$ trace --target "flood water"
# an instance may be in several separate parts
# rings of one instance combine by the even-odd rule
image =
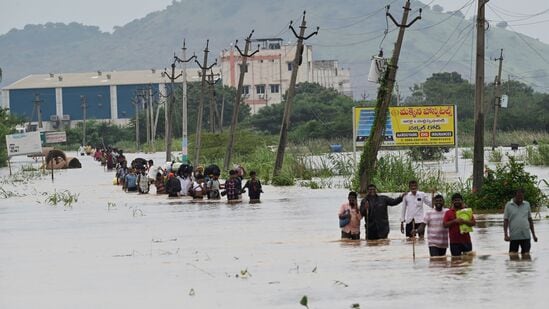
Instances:
[[[472,234],[475,257],[470,260],[430,261],[426,242],[416,244],[416,259],[412,258],[413,246],[399,231],[400,206],[390,208],[391,232],[387,243],[368,243],[364,241],[340,241],[337,214],[339,205],[346,200],[347,191],[343,189],[312,190],[298,187],[284,188],[265,186],[261,204],[236,204],[194,204],[182,199],[169,199],[164,196],[125,193],[111,183],[115,173],[109,173],[88,157],[82,159],[83,169],[56,171],[54,183],[49,175],[26,184],[1,183],[2,189],[27,195],[0,199],[0,308],[293,308],[305,308],[298,303],[307,294],[310,308],[349,308],[355,303],[362,308],[447,307],[451,308],[545,308],[549,281],[549,221],[546,209],[535,225],[539,241],[532,245],[532,260],[511,260],[507,253],[509,244],[503,241],[502,215],[477,216],[479,224]],[[71,207],[46,205],[44,192],[51,193],[55,190],[79,193],[79,201]],[[25,158],[14,164],[14,170],[31,161]],[[5,168],[0,170],[3,177],[8,173]]]

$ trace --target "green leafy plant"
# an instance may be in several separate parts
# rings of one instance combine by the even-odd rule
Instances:
[[[539,166],[543,165],[544,166],[549,166],[549,144],[541,144],[537,147],[533,146],[528,146],[526,149],[526,160],[529,164]]]
[[[461,158],[464,159],[473,159],[473,151],[471,149],[467,148],[465,149],[463,149],[461,154]]]
[[[471,207],[477,209],[502,209],[505,205],[514,195],[515,190],[521,188],[525,190],[525,199],[534,207],[542,205],[547,198],[538,187],[537,177],[530,174],[524,170],[524,163],[517,162],[513,157],[509,157],[509,161],[503,165],[498,165],[495,170],[487,169],[482,188],[479,192],[467,192],[465,198],[467,204]]]
[[[74,194],[67,190],[65,190],[60,192],[56,191],[55,191],[51,194],[47,195],[45,202],[46,203],[53,206],[56,206],[61,203],[66,207],[72,207],[72,205],[78,201],[79,194]]]
[[[444,158],[444,148],[438,147],[412,147],[408,153],[411,158],[415,161],[435,161],[440,160]]]
[[[503,158],[503,154],[501,150],[502,149],[496,149],[492,151],[491,151],[489,155],[488,160],[491,162],[501,162]]]

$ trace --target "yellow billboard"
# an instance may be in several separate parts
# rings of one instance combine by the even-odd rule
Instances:
[[[456,142],[455,136],[456,132],[456,119],[455,106],[451,105],[435,105],[433,106],[409,106],[389,107],[389,111],[385,128],[383,146],[454,146]],[[363,146],[365,141],[369,136],[371,132],[374,120],[374,115],[375,111],[373,107],[355,107],[353,112],[354,116],[354,134],[356,146]]]

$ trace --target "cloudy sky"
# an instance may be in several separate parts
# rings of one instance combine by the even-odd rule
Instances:
[[[150,12],[163,9],[173,1],[171,0],[10,0],[4,0],[1,6],[0,15],[0,34],[4,34],[13,28],[22,28],[27,24],[34,24],[50,22],[63,22],[67,23],[75,21],[89,25],[99,26],[104,31],[111,32],[114,26],[121,26],[137,18],[143,17]],[[508,21],[511,26],[510,30],[521,32],[545,42],[549,44],[549,31],[543,30],[549,26],[549,0],[529,0],[525,1],[511,0],[490,0],[487,12],[487,17],[496,23],[502,20]],[[423,0],[424,3],[441,5],[445,10],[455,10],[472,0]],[[368,0],[346,0],[350,1],[356,1],[358,5],[365,5]],[[312,5],[315,0],[311,0]]]

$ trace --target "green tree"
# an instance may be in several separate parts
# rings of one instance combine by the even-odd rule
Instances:
[[[296,86],[296,95],[294,99],[294,106],[292,112],[291,121],[290,140],[297,141],[315,138],[348,137],[352,137],[352,108],[356,105],[352,98],[339,94],[335,90],[325,88],[315,83],[301,83]],[[283,104],[277,104],[263,108],[255,115],[251,118],[250,123],[256,129],[273,134],[279,133],[283,110]]]
[[[22,119],[8,113],[8,109],[3,109],[3,107],[0,111],[0,141],[5,144],[5,136],[15,132],[15,129],[18,124],[22,124]],[[0,167],[3,167],[7,165],[7,149],[4,145],[0,147]]]

